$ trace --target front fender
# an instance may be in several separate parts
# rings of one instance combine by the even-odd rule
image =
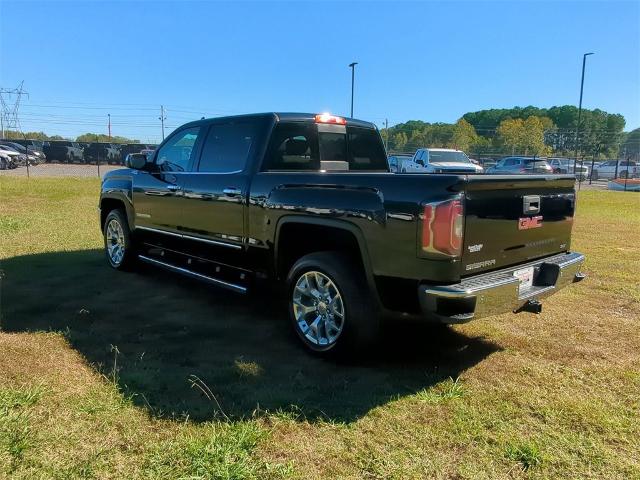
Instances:
[[[103,180],[101,188],[100,203],[100,209],[102,210],[105,204],[112,201],[118,201],[124,206],[129,226],[132,231],[134,228],[135,213],[133,204],[132,187],[132,179],[130,175],[126,175],[118,174],[119,171],[114,171],[107,175]]]

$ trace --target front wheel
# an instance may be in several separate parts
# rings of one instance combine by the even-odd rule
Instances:
[[[323,356],[352,354],[366,349],[373,345],[377,339],[380,326],[379,317],[373,305],[362,269],[355,265],[349,257],[339,252],[317,252],[302,257],[292,266],[287,279],[288,290],[289,313],[294,331],[308,350]]]
[[[135,260],[135,253],[130,231],[126,217],[123,211],[118,208],[109,212],[104,223],[103,230],[105,253],[109,264],[112,268],[120,270],[128,270],[133,267]]]

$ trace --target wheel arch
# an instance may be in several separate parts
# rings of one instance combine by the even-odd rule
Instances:
[[[133,220],[133,210],[131,204],[128,199],[122,195],[112,193],[110,194],[103,195],[100,200],[100,228],[103,229],[106,218],[110,211],[117,209],[122,209],[125,213],[130,230],[133,231],[134,227]]]
[[[362,268],[368,286],[375,298],[379,302],[369,255],[363,233],[356,225],[337,219],[324,219],[290,215],[280,219],[276,228],[274,247],[274,269],[277,279],[285,279],[289,270],[296,260],[307,254],[320,251],[344,251],[356,255],[356,260]],[[316,237],[312,241],[294,244],[292,240],[302,234],[312,235],[320,233],[324,235],[321,240]]]

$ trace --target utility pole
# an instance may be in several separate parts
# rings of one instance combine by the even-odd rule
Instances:
[[[111,136],[112,138],[111,131],[111,125],[110,112],[108,115],[108,132],[109,142],[111,142]]]
[[[385,131],[386,135],[385,142],[385,151],[388,153],[389,132],[388,127],[388,120],[389,119],[385,118]]]
[[[161,122],[162,134],[162,140],[164,141],[165,136],[164,125],[164,121],[166,120],[165,111],[163,105],[161,105],[161,114],[159,118]]]
[[[355,69],[355,65],[359,64],[357,63],[359,62],[352,62],[349,66],[352,70],[351,92],[351,106],[350,117],[353,118],[353,114],[354,96],[354,87]]]
[[[583,55],[582,69],[581,82],[580,94],[578,116],[578,121],[577,121],[575,145],[576,154],[574,162],[574,175],[576,171],[576,166],[580,151],[579,140],[579,134],[581,118],[582,103],[583,97],[583,92],[585,71],[586,61],[586,57],[594,54],[594,52],[590,52]]]

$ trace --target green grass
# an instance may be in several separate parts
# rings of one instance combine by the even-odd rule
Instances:
[[[640,334],[639,244],[640,196],[621,192],[583,191],[579,196],[573,248],[587,254],[587,279],[544,301],[543,315],[503,315],[442,331],[404,324],[387,331],[385,347],[376,358],[347,364],[325,362],[305,354],[287,330],[281,305],[265,296],[242,298],[148,268],[134,274],[112,272],[103,259],[96,207],[99,184],[95,179],[24,179],[0,177],[0,357],[0,478],[260,479],[265,478],[472,478],[640,478]]]

